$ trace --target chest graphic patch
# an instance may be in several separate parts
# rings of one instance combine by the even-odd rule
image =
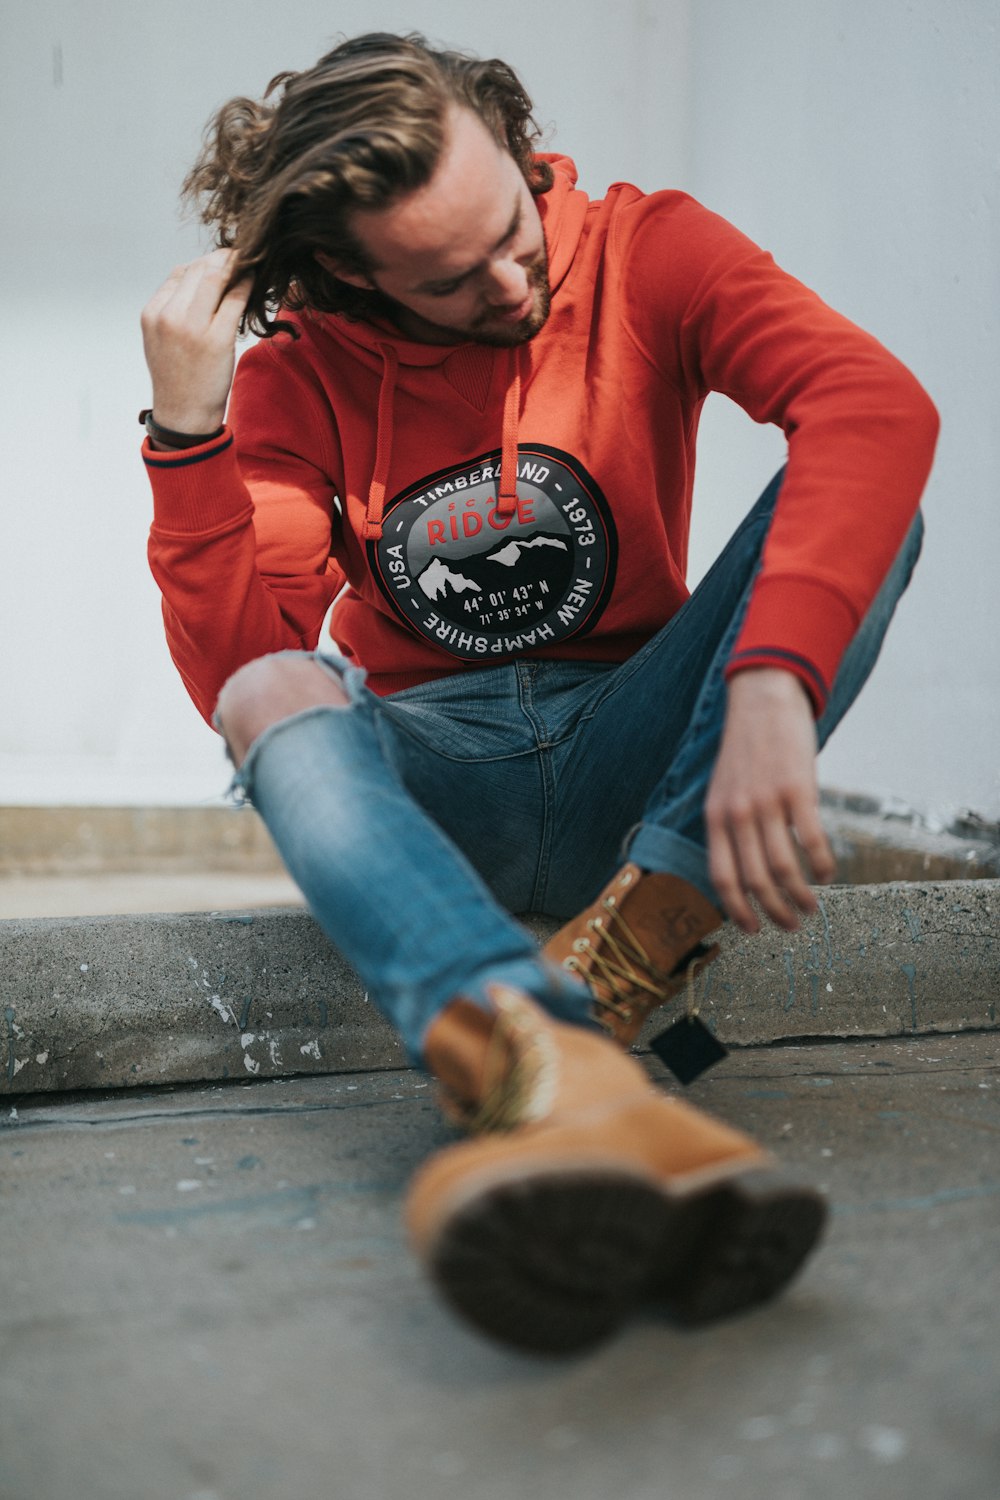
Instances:
[[[509,515],[499,514],[500,451],[428,477],[385,504],[382,539],[367,543],[369,565],[384,595],[410,629],[456,657],[471,660],[512,655],[574,637],[592,629],[606,605],[614,582],[617,542],[610,510],[596,483],[570,455],[544,445],[521,445],[518,452],[516,509]]]

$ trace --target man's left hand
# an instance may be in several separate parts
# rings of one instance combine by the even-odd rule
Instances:
[[[820,819],[816,764],[817,742],[811,703],[803,685],[790,672],[760,667],[740,672],[730,682],[723,738],[706,801],[710,875],[727,915],[748,934],[758,932],[760,923],[748,899],[752,897],[778,926],[790,931],[799,927],[799,913],[815,911],[817,903],[801,866],[800,849],[815,883],[829,883],[835,872],[835,860]]]

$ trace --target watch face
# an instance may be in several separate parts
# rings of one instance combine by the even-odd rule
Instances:
[[[499,507],[500,450],[423,479],[385,504],[382,538],[368,543],[369,564],[384,596],[409,629],[455,657],[482,661],[520,654],[586,633],[600,618],[613,588],[618,545],[609,508],[597,485],[578,462],[555,447],[519,444],[515,504],[505,511]]]

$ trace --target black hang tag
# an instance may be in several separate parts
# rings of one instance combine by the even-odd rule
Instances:
[[[685,1015],[651,1040],[651,1048],[682,1085],[688,1085],[709,1068],[727,1056],[727,1049],[697,1016]]]

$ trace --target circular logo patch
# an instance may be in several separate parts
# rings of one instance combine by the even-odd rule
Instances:
[[[425,479],[385,505],[382,539],[368,543],[369,565],[383,593],[409,628],[454,656],[469,660],[511,656],[577,636],[594,627],[608,601],[614,581],[617,546],[610,510],[597,485],[572,457],[552,447],[523,445],[518,450],[516,507],[507,515],[499,512],[500,451]]]

